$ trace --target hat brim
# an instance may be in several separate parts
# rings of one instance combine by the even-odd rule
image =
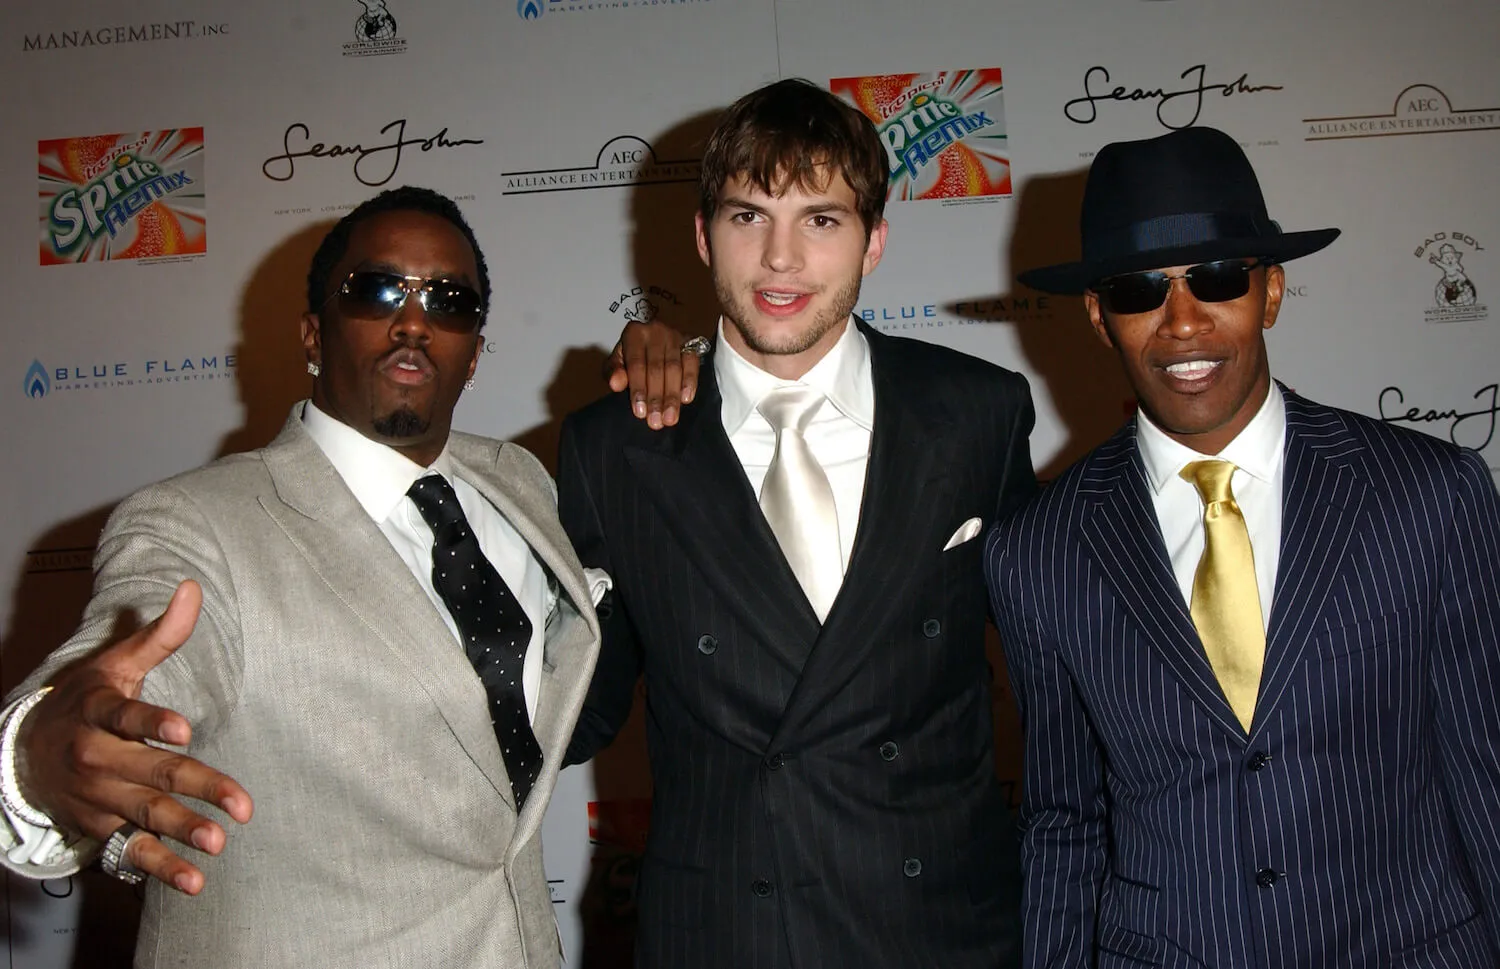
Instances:
[[[1025,286],[1046,293],[1075,296],[1082,295],[1091,284],[1105,277],[1126,273],[1237,258],[1258,258],[1276,262],[1282,262],[1311,254],[1327,246],[1339,236],[1340,229],[1329,228],[1242,239],[1222,238],[1185,246],[1141,252],[1093,262],[1072,262],[1037,268],[1023,272],[1017,278]]]

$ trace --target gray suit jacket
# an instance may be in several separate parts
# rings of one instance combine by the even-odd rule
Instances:
[[[534,457],[518,446],[455,433],[449,447],[460,474],[506,515],[559,585],[558,606],[547,619],[544,674],[533,724],[546,758],[544,769],[519,816],[486,708],[484,689],[430,600],[301,425],[299,404],[278,438],[265,449],[233,456],[145,489],[120,504],[104,532],[97,557],[95,592],[79,631],[23,685],[32,690],[68,661],[112,638],[122,613],[147,621],[162,610],[179,581],[194,577],[205,589],[202,613],[191,639],[147,678],[142,699],[181,711],[194,725],[191,755],[236,777],[255,797],[255,818],[242,828],[210,809],[230,833],[221,857],[194,856],[208,878],[204,893],[192,899],[150,882],[136,957],[136,966],[356,968],[421,966],[534,969],[559,965],[559,942],[542,861],[541,822],[598,653],[599,630],[581,568],[558,522],[552,481]]]

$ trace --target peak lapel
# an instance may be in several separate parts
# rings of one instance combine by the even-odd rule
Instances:
[[[1135,426],[1133,421],[1095,452],[1085,479],[1080,485],[1080,502],[1091,502],[1093,507],[1083,508],[1080,529],[1086,544],[1120,601],[1177,679],[1211,719],[1244,743],[1246,735],[1228,704],[1207,659],[1171,567],[1135,441]]]
[[[792,696],[773,743],[780,743],[846,685],[873,649],[889,638],[884,633],[900,606],[913,558],[926,551],[939,552],[946,535],[939,534],[938,519],[946,521],[950,510],[941,476],[955,458],[951,419],[926,389],[927,380],[915,380],[876,335],[869,340],[875,393],[875,419],[858,528],[846,576]]]
[[[1349,551],[1350,540],[1361,517],[1367,489],[1352,460],[1364,449],[1334,412],[1306,400],[1283,388],[1286,401],[1287,421],[1280,552],[1267,641],[1266,662],[1254,725],[1258,730],[1265,721],[1262,717],[1283,697],[1308,643],[1317,631],[1324,602]]]
[[[800,670],[821,627],[766,521],[722,424],[720,398],[710,357],[700,370],[699,403],[683,410],[683,418],[673,433],[659,432],[644,443],[627,444],[624,452],[642,487],[695,566],[746,626],[755,631],[768,650],[789,669]]]

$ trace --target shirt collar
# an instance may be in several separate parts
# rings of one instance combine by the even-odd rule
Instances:
[[[406,496],[406,492],[415,481],[432,470],[453,481],[453,467],[447,444],[429,470],[410,460],[394,449],[370,439],[351,427],[326,414],[308,400],[302,415],[303,427],[323,452],[368,515],[377,523],[383,523]]]
[[[1267,484],[1273,484],[1283,462],[1286,421],[1285,401],[1279,386],[1272,380],[1265,400],[1248,425],[1217,455],[1203,455],[1173,439],[1151,421],[1143,410],[1137,411],[1137,441],[1151,489],[1158,494],[1190,462],[1207,458],[1216,458],[1229,461],[1253,477]]]
[[[797,381],[783,380],[750,363],[729,344],[724,335],[725,322],[720,316],[714,366],[722,402],[722,420],[727,434],[734,435],[767,394],[778,387],[801,383],[821,390],[839,412],[865,430],[872,430],[874,417],[874,390],[868,342],[851,318],[843,334],[825,356]]]

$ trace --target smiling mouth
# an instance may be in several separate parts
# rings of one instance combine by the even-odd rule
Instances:
[[[810,294],[802,293],[788,293],[772,291],[759,291],[760,297],[773,306],[787,306]]]
[[[1215,375],[1223,364],[1223,360],[1213,360],[1204,359],[1200,360],[1181,361],[1164,366],[1162,370],[1177,381],[1186,384],[1197,384],[1208,380]]]

